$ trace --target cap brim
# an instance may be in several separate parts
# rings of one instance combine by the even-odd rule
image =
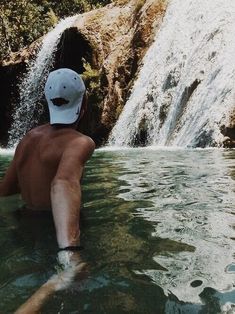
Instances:
[[[79,117],[80,112],[82,104],[83,96],[83,95],[78,99],[76,99],[76,104],[75,102],[68,105],[57,106],[55,105],[50,101],[49,105],[50,119],[50,124],[71,124],[75,122]]]

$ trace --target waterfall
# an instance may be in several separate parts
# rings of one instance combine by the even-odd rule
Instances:
[[[143,60],[143,64],[130,96],[109,138],[109,145],[124,146],[133,145],[143,134],[148,145],[194,147],[219,146],[223,139],[220,131],[221,125],[226,124],[229,114],[234,106],[235,76],[235,0],[184,0],[170,0],[161,28]]]
[[[13,147],[23,136],[37,121],[35,121],[34,114],[36,108],[38,117],[43,110],[42,106],[38,104],[43,95],[43,89],[45,81],[53,64],[54,55],[57,45],[64,30],[72,26],[77,17],[77,15],[69,17],[60,21],[55,28],[48,33],[44,38],[40,49],[35,60],[33,59],[29,65],[27,73],[21,82],[19,88],[20,97],[19,98],[19,103],[15,110],[13,118],[13,123],[10,131],[9,132],[9,146]]]

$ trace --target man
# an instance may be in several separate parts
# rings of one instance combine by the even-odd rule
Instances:
[[[48,103],[50,116],[50,124],[43,125],[35,128],[27,133],[17,146],[13,160],[8,169],[3,180],[0,184],[0,196],[4,196],[21,193],[22,197],[26,204],[27,211],[52,210],[56,233],[59,249],[73,252],[80,249],[80,233],[79,222],[81,199],[81,188],[80,183],[85,163],[91,156],[95,148],[95,145],[92,139],[80,133],[76,129],[86,109],[86,97],[85,86],[80,76],[75,72],[69,69],[63,68],[50,73],[45,86],[45,95]]]
[[[17,146],[14,157],[0,185],[0,197],[20,193],[26,204],[26,212],[31,213],[48,210],[52,210],[59,250],[58,260],[65,270],[58,274],[54,275],[31,296],[16,312],[25,314],[39,312],[47,298],[56,291],[66,288],[77,274],[83,270],[86,264],[81,262],[79,253],[80,247],[80,232],[79,221],[81,201],[81,188],[80,183],[85,163],[91,156],[96,146],[92,139],[76,131],[78,125],[86,109],[87,102],[84,82],[77,73],[69,69],[63,68],[50,73],[45,86],[45,95],[48,103],[50,116],[50,124],[39,126],[27,133]]]

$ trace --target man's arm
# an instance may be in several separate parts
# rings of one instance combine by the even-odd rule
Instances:
[[[7,170],[5,175],[3,179],[0,183],[0,196],[7,196],[19,193],[20,191],[18,183],[17,173],[16,168],[16,163],[14,158]]]
[[[53,180],[51,186],[51,200],[53,216],[55,225],[58,245],[61,249],[69,246],[76,246],[80,244],[80,232],[79,223],[81,199],[81,192],[80,181],[85,163],[93,153],[95,146],[94,142],[89,138],[85,136],[72,141],[65,150],[60,161],[56,175]]]
[[[60,161],[58,169],[51,185],[51,201],[54,221],[55,225],[58,244],[60,248],[79,245],[79,238],[80,232],[79,225],[79,221],[81,198],[81,194],[80,181],[85,163],[91,156],[95,148],[94,142],[89,138],[84,136],[70,143],[64,152]],[[18,314],[29,314],[39,312],[46,301],[55,291],[61,290],[67,288],[78,274],[83,273],[87,263],[82,262],[80,256],[74,252],[62,251],[61,254],[66,256],[61,258],[58,255],[59,262],[63,264],[65,269],[61,272],[53,276],[32,295],[15,313]],[[64,258],[65,263],[62,262]]]

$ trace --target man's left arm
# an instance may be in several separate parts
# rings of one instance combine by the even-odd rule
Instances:
[[[17,173],[16,168],[16,164],[15,159],[13,159],[5,174],[4,178],[0,181],[0,196],[7,196],[19,193],[20,191],[18,183]]]

